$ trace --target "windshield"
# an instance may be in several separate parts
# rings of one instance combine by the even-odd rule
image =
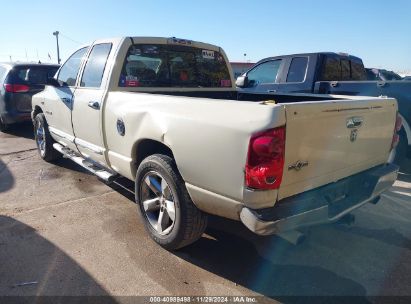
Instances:
[[[137,44],[130,47],[125,60],[119,82],[119,87],[226,87],[231,87],[230,75],[224,58],[219,52],[186,46]]]

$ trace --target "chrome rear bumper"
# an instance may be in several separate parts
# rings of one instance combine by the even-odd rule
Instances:
[[[391,164],[386,164],[349,177],[335,183],[324,186],[277,202],[275,206],[271,208],[261,209],[252,209],[244,207],[240,214],[240,218],[244,225],[257,234],[262,235],[266,235],[275,234],[297,229],[301,227],[336,221],[343,216],[367,203],[378,201],[380,194],[391,187],[397,178],[398,172],[398,166]]]

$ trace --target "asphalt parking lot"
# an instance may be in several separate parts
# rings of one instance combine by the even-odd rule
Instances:
[[[314,227],[304,231],[307,235],[306,241],[296,247],[276,237],[259,237],[249,232],[241,224],[223,219],[211,218],[209,227],[201,240],[193,245],[174,253],[167,252],[151,241],[145,232],[130,193],[115,186],[108,186],[70,161],[63,159],[55,164],[46,163],[39,158],[32,138],[29,124],[0,135],[0,296],[9,295],[105,295],[110,297],[137,295],[236,295],[265,296],[269,299],[282,300],[282,296],[330,295],[355,296],[361,297],[411,295],[411,176],[406,168],[389,193],[384,194],[379,204],[366,206],[354,212],[357,221],[351,226],[337,224]]]

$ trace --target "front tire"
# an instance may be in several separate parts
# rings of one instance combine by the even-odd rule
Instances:
[[[51,162],[61,157],[61,154],[53,148],[54,141],[50,134],[47,122],[43,113],[36,114],[34,121],[34,134],[36,143],[40,157],[47,162]]]
[[[207,225],[207,216],[194,205],[187,191],[183,180],[177,169],[174,160],[168,156],[157,154],[145,158],[137,170],[135,187],[136,201],[139,205],[140,211],[146,230],[152,239],[159,245],[168,250],[175,250],[191,244],[200,238]]]

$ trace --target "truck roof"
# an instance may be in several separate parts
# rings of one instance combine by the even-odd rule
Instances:
[[[125,36],[121,37],[116,37],[110,38],[98,39],[89,44],[84,45],[80,48],[90,45],[90,44],[105,43],[112,41],[119,41],[129,39],[135,43],[152,44],[172,44],[179,45],[192,46],[198,48],[204,48],[209,50],[220,51],[221,53],[221,47],[214,45],[202,42],[192,40],[173,37],[161,37],[129,36]]]
[[[3,66],[9,67],[9,68],[21,66],[37,66],[54,67],[58,67],[61,65],[49,63],[44,63],[26,62],[0,62],[0,65]]]
[[[265,58],[257,62],[258,63],[265,61],[270,60],[281,58],[297,57],[301,56],[301,57],[305,56],[320,55],[326,55],[336,57],[345,57],[351,60],[358,61],[362,61],[362,59],[356,56],[350,55],[345,53],[327,52],[313,52],[311,53],[301,53],[293,54],[281,55],[270,57]]]

